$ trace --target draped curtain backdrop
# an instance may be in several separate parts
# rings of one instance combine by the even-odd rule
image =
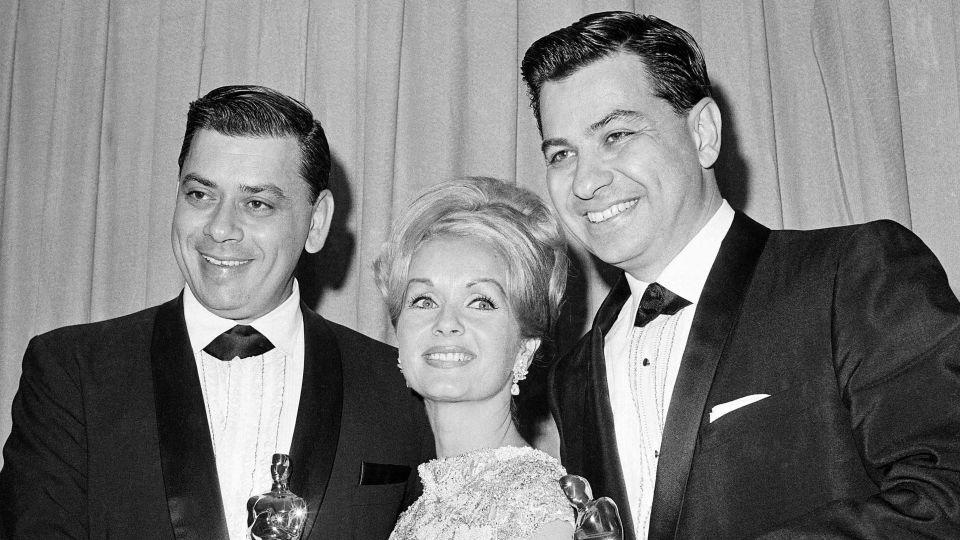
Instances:
[[[475,174],[503,177],[546,195],[538,135],[517,65],[533,40],[588,13],[616,8],[654,14],[689,30],[702,46],[724,119],[722,159],[717,168],[723,192],[733,205],[772,228],[814,228],[890,217],[917,232],[943,261],[955,290],[960,282],[958,170],[960,166],[959,9],[953,0],[817,0],[507,1],[203,0],[152,1],[2,0],[0,4],[0,399],[0,440],[6,439],[24,349],[30,336],[61,326],[119,316],[175,297],[183,283],[170,249],[169,229],[175,200],[178,152],[188,103],[217,86],[240,83],[264,84],[306,101],[324,125],[334,154],[333,190],[337,208],[330,240],[318,256],[306,258],[299,269],[306,300],[328,318],[387,341],[395,339],[369,269],[394,217],[423,188],[453,176]],[[583,257],[564,323],[575,335],[591,317],[606,289],[609,276]]]

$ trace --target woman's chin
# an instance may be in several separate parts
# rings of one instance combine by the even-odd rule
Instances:
[[[480,389],[467,384],[453,384],[446,383],[438,384],[424,385],[420,388],[413,388],[426,401],[438,404],[464,404],[484,402],[488,403],[502,399],[509,402],[510,398],[509,388],[499,389]]]
[[[462,374],[454,377],[452,373],[441,371],[438,373],[421,373],[417,380],[411,381],[411,388],[426,400],[441,402],[452,401],[468,401],[474,393],[470,378]]]
[[[436,403],[458,403],[474,401],[467,390],[462,388],[450,387],[428,387],[416,392],[424,398],[424,400]]]

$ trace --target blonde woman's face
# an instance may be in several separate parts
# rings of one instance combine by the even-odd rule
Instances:
[[[495,399],[510,400],[511,373],[516,361],[528,362],[538,340],[521,338],[518,321],[508,302],[506,291],[506,266],[498,254],[483,243],[469,238],[437,238],[422,244],[411,258],[402,309],[397,322],[400,362],[409,386],[429,401],[477,401]]]

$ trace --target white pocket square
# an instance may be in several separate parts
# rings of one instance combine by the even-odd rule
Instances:
[[[709,423],[712,423],[721,417],[735,410],[769,397],[769,394],[754,394],[739,398],[735,400],[714,406],[709,413]]]

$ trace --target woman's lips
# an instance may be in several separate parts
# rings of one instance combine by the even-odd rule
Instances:
[[[450,368],[464,365],[475,359],[476,355],[463,347],[446,346],[444,347],[432,347],[424,352],[422,356],[428,365],[439,368]]]

